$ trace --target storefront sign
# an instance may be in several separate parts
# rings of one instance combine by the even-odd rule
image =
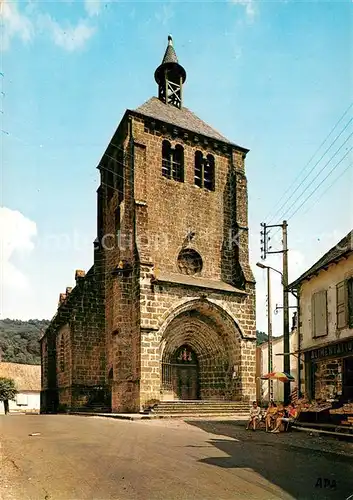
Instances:
[[[307,353],[307,359],[314,360],[332,356],[343,356],[347,354],[353,354],[353,339],[348,341],[339,343],[326,346],[321,348],[315,349]]]

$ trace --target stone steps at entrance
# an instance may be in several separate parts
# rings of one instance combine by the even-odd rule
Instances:
[[[241,402],[227,401],[201,400],[203,401],[164,401],[159,403],[153,408],[152,413],[159,415],[166,415],[175,416],[179,415],[184,416],[229,416],[248,417],[249,413],[249,404]]]

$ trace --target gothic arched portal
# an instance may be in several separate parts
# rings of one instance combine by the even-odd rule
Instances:
[[[162,331],[160,348],[161,360],[161,392],[166,398],[179,399],[215,399],[220,400],[238,398],[241,393],[240,380],[233,377],[233,367],[239,365],[241,357],[241,335],[234,322],[221,309],[206,301],[190,304],[190,309],[179,312],[170,320]]]

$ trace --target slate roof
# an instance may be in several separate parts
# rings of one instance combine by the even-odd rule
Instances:
[[[180,109],[172,105],[163,103],[156,97],[152,97],[134,111],[148,117],[168,123],[195,133],[230,144],[236,145],[232,143],[225,137],[198,117],[187,108],[183,107]],[[248,151],[247,149],[236,146],[243,150]]]
[[[19,392],[26,391],[41,392],[41,365],[34,365],[22,364],[6,362],[0,362],[0,377],[12,378],[15,381],[16,387]]]
[[[178,63],[178,59],[174,48],[172,44],[171,45],[172,40],[171,37],[168,37],[168,45],[163,58],[162,63],[162,64],[171,63]]]
[[[344,238],[333,247],[322,257],[308,270],[304,273],[296,280],[289,287],[294,288],[306,279],[310,279],[310,278],[321,270],[325,268],[330,264],[349,254],[353,251],[353,230],[351,230]]]

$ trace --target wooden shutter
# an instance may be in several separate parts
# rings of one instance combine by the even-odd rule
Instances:
[[[348,324],[350,328],[353,328],[353,278],[350,278],[347,282],[347,293],[348,313]]]
[[[326,290],[315,293],[312,297],[312,333],[313,337],[318,337],[327,335],[327,294]]]
[[[337,314],[337,328],[343,328],[345,327],[347,323],[346,290],[346,283],[347,282],[343,281],[336,285],[336,290],[337,306],[336,310]]]

